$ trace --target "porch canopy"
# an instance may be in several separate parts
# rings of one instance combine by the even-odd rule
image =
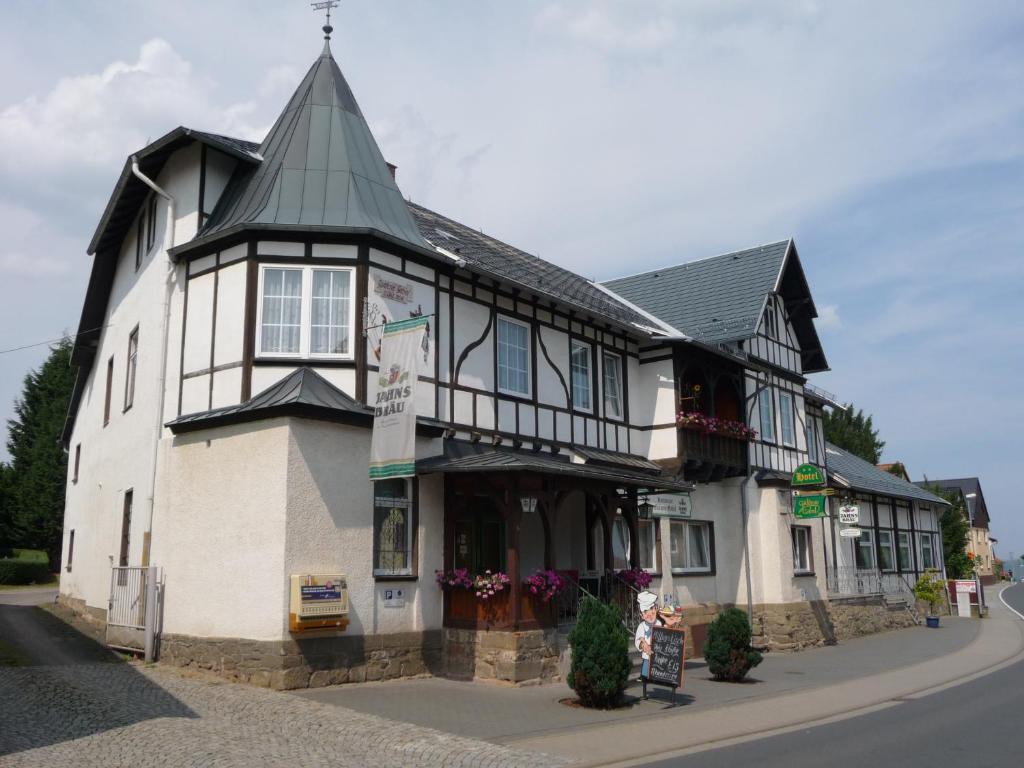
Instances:
[[[451,627],[523,630],[543,626],[551,622],[550,606],[539,603],[523,589],[523,581],[539,568],[573,572],[598,571],[613,564],[613,531],[623,539],[628,529],[627,564],[639,566],[638,500],[645,494],[690,491],[694,485],[665,473],[660,465],[635,455],[582,447],[565,449],[557,453],[451,440],[444,443],[444,453],[417,461],[417,475],[445,474],[444,570],[464,568],[473,574],[502,571],[509,576],[508,598],[481,603],[472,592],[449,590],[445,596],[445,625]]]

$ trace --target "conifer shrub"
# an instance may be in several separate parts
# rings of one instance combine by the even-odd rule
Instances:
[[[569,642],[572,648],[572,660],[567,682],[577,695],[584,706],[595,708],[609,708],[618,705],[628,680],[630,666],[628,639],[621,622],[621,616],[617,608],[587,596],[580,607],[577,623],[569,635]]]
[[[751,669],[761,663],[762,655],[751,647],[752,630],[746,613],[736,608],[730,608],[723,612],[709,625],[704,650],[704,657],[715,680],[736,682],[741,681]]]

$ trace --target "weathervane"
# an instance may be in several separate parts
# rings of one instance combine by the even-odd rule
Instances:
[[[324,0],[317,2],[311,2],[310,5],[315,11],[326,10],[326,22],[322,29],[325,34],[325,40],[329,40],[333,28],[330,23],[330,18],[331,10],[339,5],[338,0]]]

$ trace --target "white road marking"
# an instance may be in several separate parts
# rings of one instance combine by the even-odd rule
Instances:
[[[1019,611],[1015,609],[1007,603],[1003,597],[1003,593],[1015,586],[1019,585],[1010,585],[1003,588],[999,593],[999,598],[1002,603],[1022,620],[1024,620],[1024,615]]]

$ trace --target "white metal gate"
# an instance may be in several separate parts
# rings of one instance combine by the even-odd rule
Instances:
[[[158,613],[158,593],[159,575],[156,566],[112,567],[110,594],[108,605],[106,633],[107,646],[128,650],[145,652],[147,660],[152,660]]]

